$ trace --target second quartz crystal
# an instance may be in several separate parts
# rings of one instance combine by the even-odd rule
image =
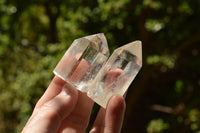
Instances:
[[[130,43],[119,48],[115,50],[105,65],[100,71],[93,82],[89,89],[87,95],[91,98],[97,103],[103,107],[106,108],[107,103],[111,96],[115,94],[118,94],[123,96],[127,90],[129,86],[139,71],[142,65],[142,50],[141,41],[137,41]]]

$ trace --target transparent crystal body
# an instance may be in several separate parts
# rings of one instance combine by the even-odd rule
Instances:
[[[142,48],[141,41],[137,41],[130,43],[119,48],[115,50],[107,62],[102,68],[91,85],[87,93],[87,95],[97,103],[103,107],[106,108],[107,103],[111,96],[115,94],[119,94],[123,96],[127,90],[129,86],[134,79],[137,74],[142,66]]]
[[[81,91],[86,92],[88,88],[96,76],[98,72],[106,61],[109,56],[109,51],[106,39],[103,33],[98,33],[100,34],[96,34],[78,39],[74,40],[74,41],[64,55],[57,65],[53,72],[56,75],[68,83],[73,87]]]

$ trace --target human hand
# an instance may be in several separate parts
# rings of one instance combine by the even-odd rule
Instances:
[[[22,133],[79,133],[84,133],[88,125],[92,108],[94,103],[85,93],[80,92],[66,84],[66,82],[55,76],[46,91],[40,99],[36,105],[31,117],[30,118],[23,130]],[[119,133],[121,129],[122,124],[125,110],[125,102],[123,97],[119,95],[116,95],[111,97],[109,101],[106,109],[102,108],[100,110],[94,123],[90,133]]]

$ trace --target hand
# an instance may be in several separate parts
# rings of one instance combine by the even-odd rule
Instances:
[[[66,82],[55,76],[46,91],[40,99],[36,105],[32,115],[21,133],[84,133],[88,125],[92,108],[94,103],[91,99],[87,97],[87,95],[79,91],[68,86]],[[121,129],[124,114],[125,110],[125,105],[124,98],[118,95],[114,95],[109,101],[106,109],[102,108],[100,110],[94,123],[90,133],[119,133]]]

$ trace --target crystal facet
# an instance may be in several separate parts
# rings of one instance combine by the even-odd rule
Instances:
[[[96,34],[89,36],[88,36],[74,40],[74,41],[70,47],[66,52],[54,70],[54,74],[56,75],[68,83],[73,87],[81,91],[85,92],[88,88],[96,76],[98,72],[106,61],[109,56],[109,50],[108,48],[107,41],[103,33],[98,33],[100,34]]]
[[[105,108],[107,104],[108,101],[112,95],[117,94],[124,95],[124,94],[127,90],[129,86],[139,71],[142,66],[142,46],[141,41],[135,41],[123,46],[116,49],[107,62],[102,68],[98,74],[89,88],[87,95],[97,103],[103,107]]]

